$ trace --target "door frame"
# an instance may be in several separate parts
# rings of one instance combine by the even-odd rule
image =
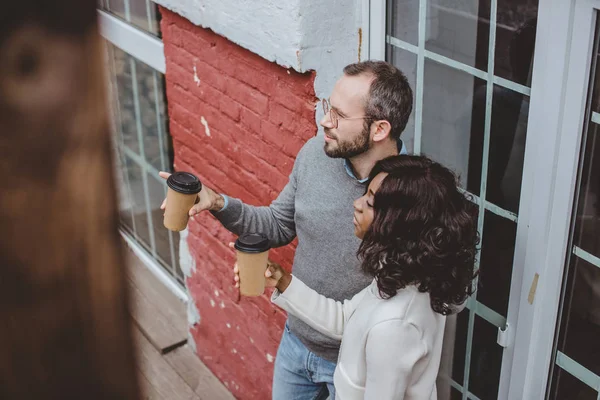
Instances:
[[[542,399],[545,395],[559,304],[567,245],[568,241],[586,101],[587,88],[595,18],[585,18],[585,11],[593,7],[600,8],[600,0],[539,0],[537,27],[524,167],[507,322],[510,326],[508,344],[503,356],[498,399]],[[385,59],[386,27],[386,0],[369,0],[369,58],[374,59]],[[532,287],[536,273],[538,277],[537,288]],[[420,8],[424,8],[427,0],[421,0]],[[575,18],[581,19],[581,23],[573,24]],[[532,291],[532,303],[528,302]],[[498,0],[492,0],[494,6]]]
[[[536,185],[539,180],[546,180],[550,185],[550,192],[533,194],[539,200],[529,203],[541,209],[534,211],[536,217],[531,220],[530,236],[527,243],[526,274],[521,293],[522,302],[519,307],[518,327],[514,354],[518,354],[519,362],[514,363],[510,374],[511,380],[509,398],[522,398],[541,399],[545,396],[553,354],[553,348],[572,218],[589,84],[591,61],[597,14],[595,10],[600,9],[600,0],[573,0],[566,2],[544,0],[540,6],[535,62],[541,67],[534,69],[534,82],[532,86],[532,102],[536,98],[535,118],[529,132],[541,137],[535,141],[537,146],[544,146],[543,136],[548,128],[552,128],[552,144],[546,144],[548,153],[544,150],[538,151],[539,156],[532,155],[529,160],[538,165],[530,185]],[[540,277],[533,306],[526,301],[530,288],[526,285],[537,271]],[[553,154],[545,161],[543,154]]]

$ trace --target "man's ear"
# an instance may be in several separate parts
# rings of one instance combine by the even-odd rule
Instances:
[[[391,124],[386,120],[379,120],[372,123],[371,128],[371,132],[372,140],[376,142],[382,141],[390,137],[391,129]]]

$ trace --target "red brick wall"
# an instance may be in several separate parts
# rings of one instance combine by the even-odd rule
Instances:
[[[162,21],[167,67],[166,72],[168,107],[175,154],[175,169],[194,172],[207,186],[254,205],[268,205],[286,184],[295,156],[305,141],[317,133],[314,118],[315,95],[314,90],[314,73],[300,74],[267,61],[206,29],[195,26],[180,16],[162,8]],[[189,224],[189,247],[197,269],[187,283],[202,320],[191,329],[200,358],[239,399],[270,399],[273,363],[285,318],[284,313],[272,306],[267,296],[256,298],[241,298],[232,283],[233,252],[226,245],[234,238],[210,214],[204,213]],[[290,269],[295,244],[271,252],[270,258]]]

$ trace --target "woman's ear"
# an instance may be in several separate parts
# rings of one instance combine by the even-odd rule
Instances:
[[[386,120],[379,120],[372,123],[371,130],[372,141],[377,142],[382,141],[390,137],[391,128],[391,124]]]

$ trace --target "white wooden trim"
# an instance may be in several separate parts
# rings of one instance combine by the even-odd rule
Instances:
[[[385,60],[386,40],[386,0],[370,0],[369,25],[369,58],[373,60]]]
[[[110,42],[124,51],[158,71],[164,74],[166,70],[163,41],[151,35],[108,13],[98,10],[99,23],[101,35]]]
[[[545,396],[557,318],[569,232],[585,109],[591,52],[594,30],[592,22],[594,15],[590,0],[576,0],[566,1],[540,0],[537,29],[536,48],[523,182],[523,191],[520,208],[520,229],[528,229],[527,239],[516,253],[515,269],[524,269],[520,279],[514,275],[511,290],[521,290],[518,304],[511,303],[509,310],[509,321],[517,320],[516,340],[513,353],[515,361],[510,371],[502,371],[502,379],[510,379],[509,391],[500,393],[499,398],[541,399]],[[528,296],[535,273],[540,276],[533,304],[528,304]]]
[[[170,276],[157,262],[154,258],[153,258],[125,232],[121,231],[121,234],[129,247],[134,253],[151,272],[177,297],[186,304],[189,300],[188,293],[181,288],[181,286],[174,281],[174,277]]]

